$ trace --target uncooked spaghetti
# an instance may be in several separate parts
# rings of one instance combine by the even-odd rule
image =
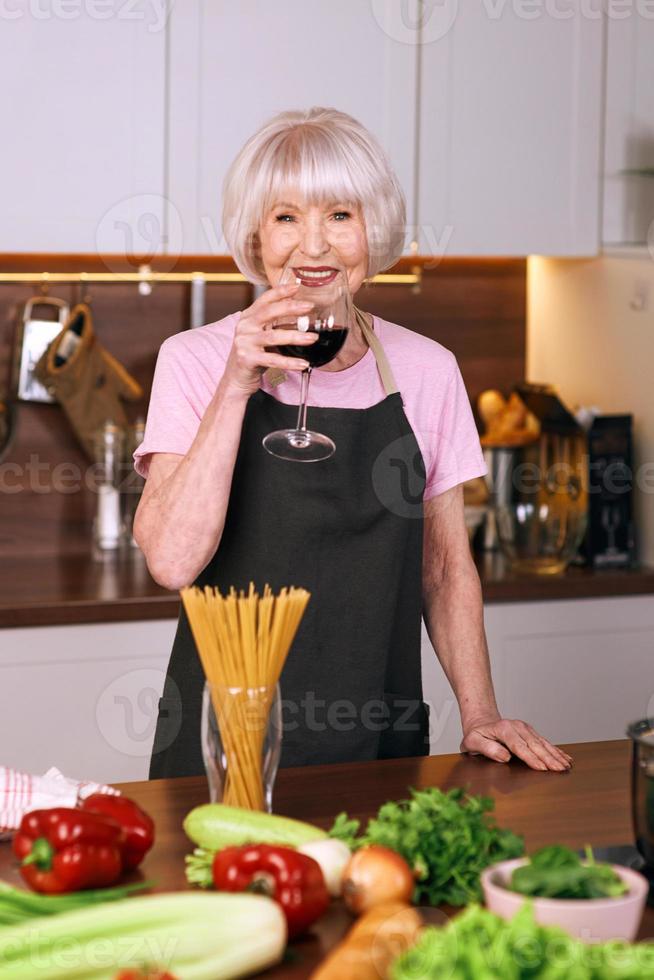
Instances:
[[[275,597],[267,584],[260,596],[251,582],[248,593],[231,591],[224,597],[217,589],[206,586],[202,589],[194,586],[182,589],[180,593],[211,694],[212,702],[219,726],[226,759],[226,779],[223,797],[225,803],[250,809],[263,810],[262,752],[271,703],[287,656],[310,596],[309,592],[301,588],[283,588]]]

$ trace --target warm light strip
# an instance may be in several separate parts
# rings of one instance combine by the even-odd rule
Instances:
[[[206,282],[229,283],[242,283],[248,280],[239,272],[217,272],[213,273],[193,272],[185,273],[163,272],[153,272],[141,273],[137,272],[77,273],[56,273],[7,272],[0,274],[0,283],[23,283],[40,284],[63,283],[102,283],[121,282],[125,283],[188,282],[200,279]],[[419,285],[421,281],[421,272],[418,267],[415,272],[404,274],[396,273],[378,274],[365,282],[374,284],[397,285]]]

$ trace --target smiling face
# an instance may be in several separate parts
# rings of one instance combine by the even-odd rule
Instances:
[[[274,286],[278,283],[285,267],[290,264],[297,278],[306,286],[323,285],[333,279],[338,269],[342,268],[346,274],[351,295],[356,292],[367,275],[368,263],[368,249],[365,225],[360,207],[338,202],[327,204],[307,204],[288,196],[286,200],[277,202],[266,214],[258,232],[261,262],[269,283]]]

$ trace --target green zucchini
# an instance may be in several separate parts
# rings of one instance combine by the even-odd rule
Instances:
[[[228,846],[236,846],[248,843],[264,843],[292,847],[298,847],[306,843],[326,838],[326,832],[312,825],[291,818],[233,807],[222,804],[213,803],[199,806],[190,811],[184,821],[184,830],[192,842],[198,846],[212,851],[216,851]]]

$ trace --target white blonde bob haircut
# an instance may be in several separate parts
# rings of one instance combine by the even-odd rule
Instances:
[[[248,140],[230,167],[223,184],[223,232],[237,267],[253,283],[267,284],[258,249],[258,232],[265,216],[276,203],[294,194],[307,204],[339,202],[361,207],[365,224],[369,255],[367,275],[371,276],[392,265],[402,253],[405,235],[406,213],[404,194],[380,144],[359,122],[349,115],[331,108],[315,107],[305,111],[288,111],[275,116]]]

